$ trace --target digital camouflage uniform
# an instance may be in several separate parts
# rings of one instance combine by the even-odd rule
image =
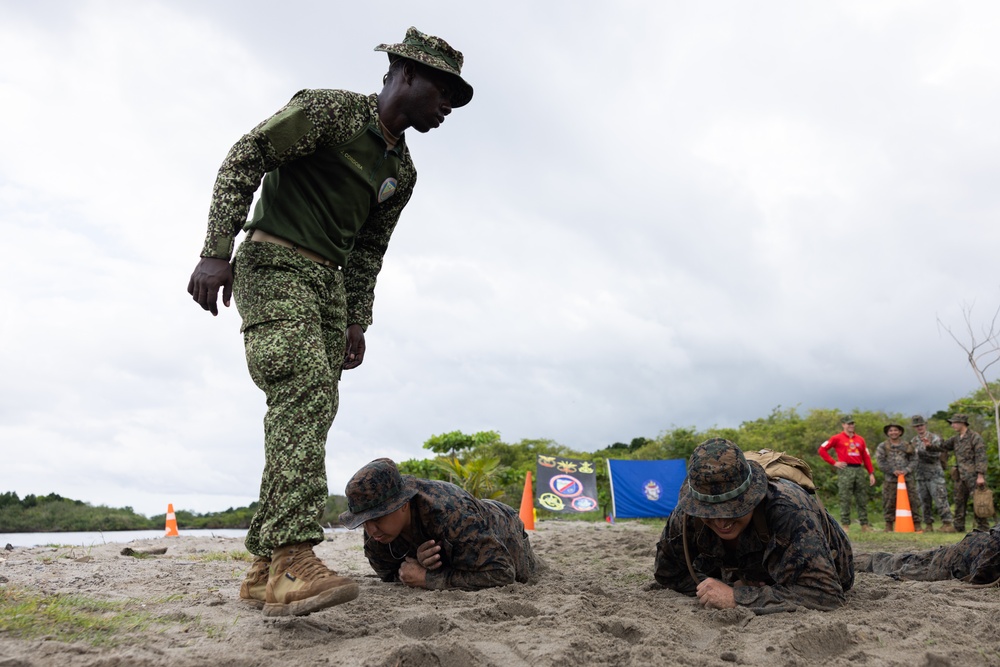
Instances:
[[[245,541],[250,552],[267,558],[277,546],[303,542],[320,543],[323,535],[318,519],[326,502],[325,442],[338,408],[338,385],[346,347],[345,330],[351,324],[371,325],[374,288],[391,234],[417,177],[403,138],[389,150],[378,126],[376,97],[338,90],[302,90],[283,109],[239,140],[230,150],[216,180],[202,256],[229,259],[239,229],[262,230],[326,258],[321,265],[293,249],[265,242],[243,242],[234,259],[234,296],[240,313],[248,366],[253,380],[266,393],[268,409],[265,418],[265,462],[258,509]],[[263,190],[252,220],[246,223],[248,208],[263,176]]]
[[[946,481],[944,476],[941,455],[937,451],[929,450],[928,446],[940,448],[942,440],[939,436],[929,431],[925,431],[927,443],[918,435],[911,439],[911,443],[915,449],[917,460],[915,473],[921,504],[922,514],[925,524],[933,524],[933,508],[936,507],[943,523],[949,524],[953,522],[953,516],[948,499]]]
[[[934,581],[957,579],[975,584],[990,584],[1000,579],[1000,525],[985,532],[977,531],[969,534],[959,543],[919,552],[895,553],[884,553],[880,552],[858,556],[858,571],[870,572],[887,575],[897,579],[923,581]]]
[[[529,581],[536,570],[537,563],[522,522],[513,508],[494,500],[478,499],[454,484],[403,476],[416,485],[416,494],[410,499],[411,525],[415,533],[410,540],[401,535],[390,543],[384,544],[365,537],[364,552],[374,570],[383,581],[399,581],[398,570],[406,556],[415,557],[417,548],[426,541],[433,540],[441,547],[441,567],[426,572],[426,587],[430,589],[460,588],[465,589],[479,589]]]
[[[875,459],[884,476],[882,491],[884,516],[886,523],[895,523],[896,513],[896,504],[898,489],[898,478],[894,471],[899,470],[904,471],[904,479],[906,486],[907,495],[915,528],[921,523],[920,510],[920,503],[915,474],[917,462],[915,447],[912,443],[902,440],[894,444],[887,440],[882,442],[877,445]]]
[[[963,436],[956,435],[943,441],[940,446],[940,451],[954,451],[956,464],[952,472],[952,478],[954,482],[954,524],[957,531],[965,531],[965,519],[972,492],[976,487],[977,476],[980,474],[987,475],[987,457],[985,444],[981,436],[968,428]],[[975,517],[976,528],[986,530],[990,527],[987,519]],[[933,451],[937,450],[927,447]]]
[[[838,480],[838,498],[842,525],[849,526],[851,522],[850,515],[852,502],[856,509],[859,523],[864,526],[869,524],[869,518],[867,513],[869,493],[869,473],[864,467],[856,466],[849,466],[837,470]]]
[[[686,519],[690,553],[694,570],[702,578],[711,577],[733,586],[735,602],[758,613],[791,610],[799,606],[820,610],[833,610],[844,604],[846,591],[854,585],[853,551],[846,534],[813,497],[795,483],[780,479],[768,480],[766,495],[755,511],[763,511],[768,534],[762,536],[756,529],[754,520],[739,536],[735,549],[727,550],[719,537],[698,518],[674,511],[668,519],[657,547],[655,578],[661,585],[690,596],[695,595],[697,584],[692,579],[686,564],[682,536],[682,523]]]

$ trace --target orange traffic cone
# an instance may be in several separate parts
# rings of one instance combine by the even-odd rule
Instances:
[[[523,523],[526,530],[534,530],[534,514],[533,497],[532,476],[529,470],[526,475],[526,479],[521,501],[519,516]]]
[[[172,504],[168,504],[168,508],[166,516],[165,529],[165,533],[164,537],[179,536],[176,518]]]
[[[896,512],[895,517],[894,532],[915,532],[915,528],[912,516],[912,513],[908,498],[906,483],[903,475],[898,475],[897,484]]]

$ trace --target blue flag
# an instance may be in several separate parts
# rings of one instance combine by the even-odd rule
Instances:
[[[686,461],[682,459],[672,460],[617,460],[607,459],[611,487],[613,515],[618,518],[667,517],[676,505],[681,485],[686,477]]]

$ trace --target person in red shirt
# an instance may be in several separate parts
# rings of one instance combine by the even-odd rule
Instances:
[[[841,513],[841,524],[845,527],[849,526],[851,521],[851,502],[853,498],[862,531],[867,532],[872,530],[867,515],[868,490],[864,485],[864,471],[868,472],[868,486],[875,486],[875,479],[872,462],[864,439],[855,432],[855,422],[852,416],[843,416],[842,421],[843,431],[823,443],[819,448],[818,453],[826,462],[838,469],[838,482]],[[836,460],[831,456],[830,449],[836,453]]]

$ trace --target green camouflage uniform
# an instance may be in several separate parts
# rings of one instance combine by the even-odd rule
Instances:
[[[931,524],[933,520],[933,508],[936,507],[943,523],[953,523],[953,517],[947,494],[947,487],[940,454],[927,448],[928,446],[940,448],[942,440],[937,434],[926,431],[927,443],[918,435],[911,439],[911,443],[915,448],[917,459],[915,474],[917,480],[923,518],[926,524]]]
[[[907,495],[915,528],[921,523],[920,510],[920,504],[915,473],[917,462],[914,444],[901,440],[894,445],[889,441],[883,441],[876,447],[875,461],[884,475],[882,491],[884,516],[886,522],[893,523],[896,519],[896,504],[898,489],[898,478],[894,471],[899,470],[904,471],[904,479],[906,486]]]
[[[754,521],[738,536],[736,548],[728,551],[718,536],[699,519],[675,510],[669,517],[657,547],[655,578],[661,585],[693,597],[697,586],[690,576],[685,559],[682,535],[683,522],[686,518],[690,554],[694,570],[701,577],[711,577],[733,586],[736,603],[759,613],[792,610],[799,606],[821,610],[833,610],[845,604],[845,592],[854,585],[853,555],[850,542],[843,530],[807,492],[793,482],[777,479],[768,481],[766,496],[754,512],[763,510],[768,534],[762,535],[756,530]]]
[[[407,556],[415,558],[418,546],[429,540],[435,540],[441,547],[441,567],[426,572],[426,587],[430,589],[460,588],[465,589],[478,589],[528,581],[535,572],[537,564],[524,526],[515,509],[496,501],[476,498],[456,485],[447,482],[410,478],[417,491],[410,501],[412,526],[415,533],[409,540],[402,535],[386,545],[365,537],[364,553],[382,581],[399,581],[398,569]]]
[[[1000,579],[1000,526],[995,526],[987,532],[974,532],[969,534],[959,543],[919,552],[893,553],[879,552],[857,556],[858,571],[870,572],[887,575],[901,580],[933,581],[956,579],[975,584],[990,584]]]
[[[987,457],[985,444],[981,436],[968,428],[963,436],[955,435],[942,442],[939,450],[928,448],[933,451],[955,451],[956,466],[953,471],[955,509],[954,514],[954,524],[957,531],[965,531],[965,519],[972,492],[975,488],[978,474],[987,474]],[[987,519],[975,517],[976,528],[983,530],[990,529]]]
[[[371,325],[375,284],[392,231],[411,194],[417,176],[403,139],[390,151],[378,127],[377,97],[337,90],[304,90],[296,94],[287,106],[239,140],[228,153],[216,180],[202,256],[229,259],[239,229],[267,231],[326,258],[325,265],[309,260],[295,250],[265,242],[242,242],[234,260],[234,295],[241,317],[248,367],[255,382],[266,393],[268,409],[265,418],[265,462],[258,509],[245,541],[249,552],[268,558],[272,550],[285,544],[322,541],[323,532],[318,520],[326,500],[325,443],[338,406],[338,385],[346,347],[345,330],[350,324]],[[263,176],[264,186],[252,220],[246,223],[247,211]]]
[[[837,470],[838,480],[838,494],[841,518],[841,525],[850,526],[850,510],[852,502],[856,508],[859,522],[863,526],[870,525],[867,513],[867,506],[869,495],[869,472],[862,466],[849,466]]]

